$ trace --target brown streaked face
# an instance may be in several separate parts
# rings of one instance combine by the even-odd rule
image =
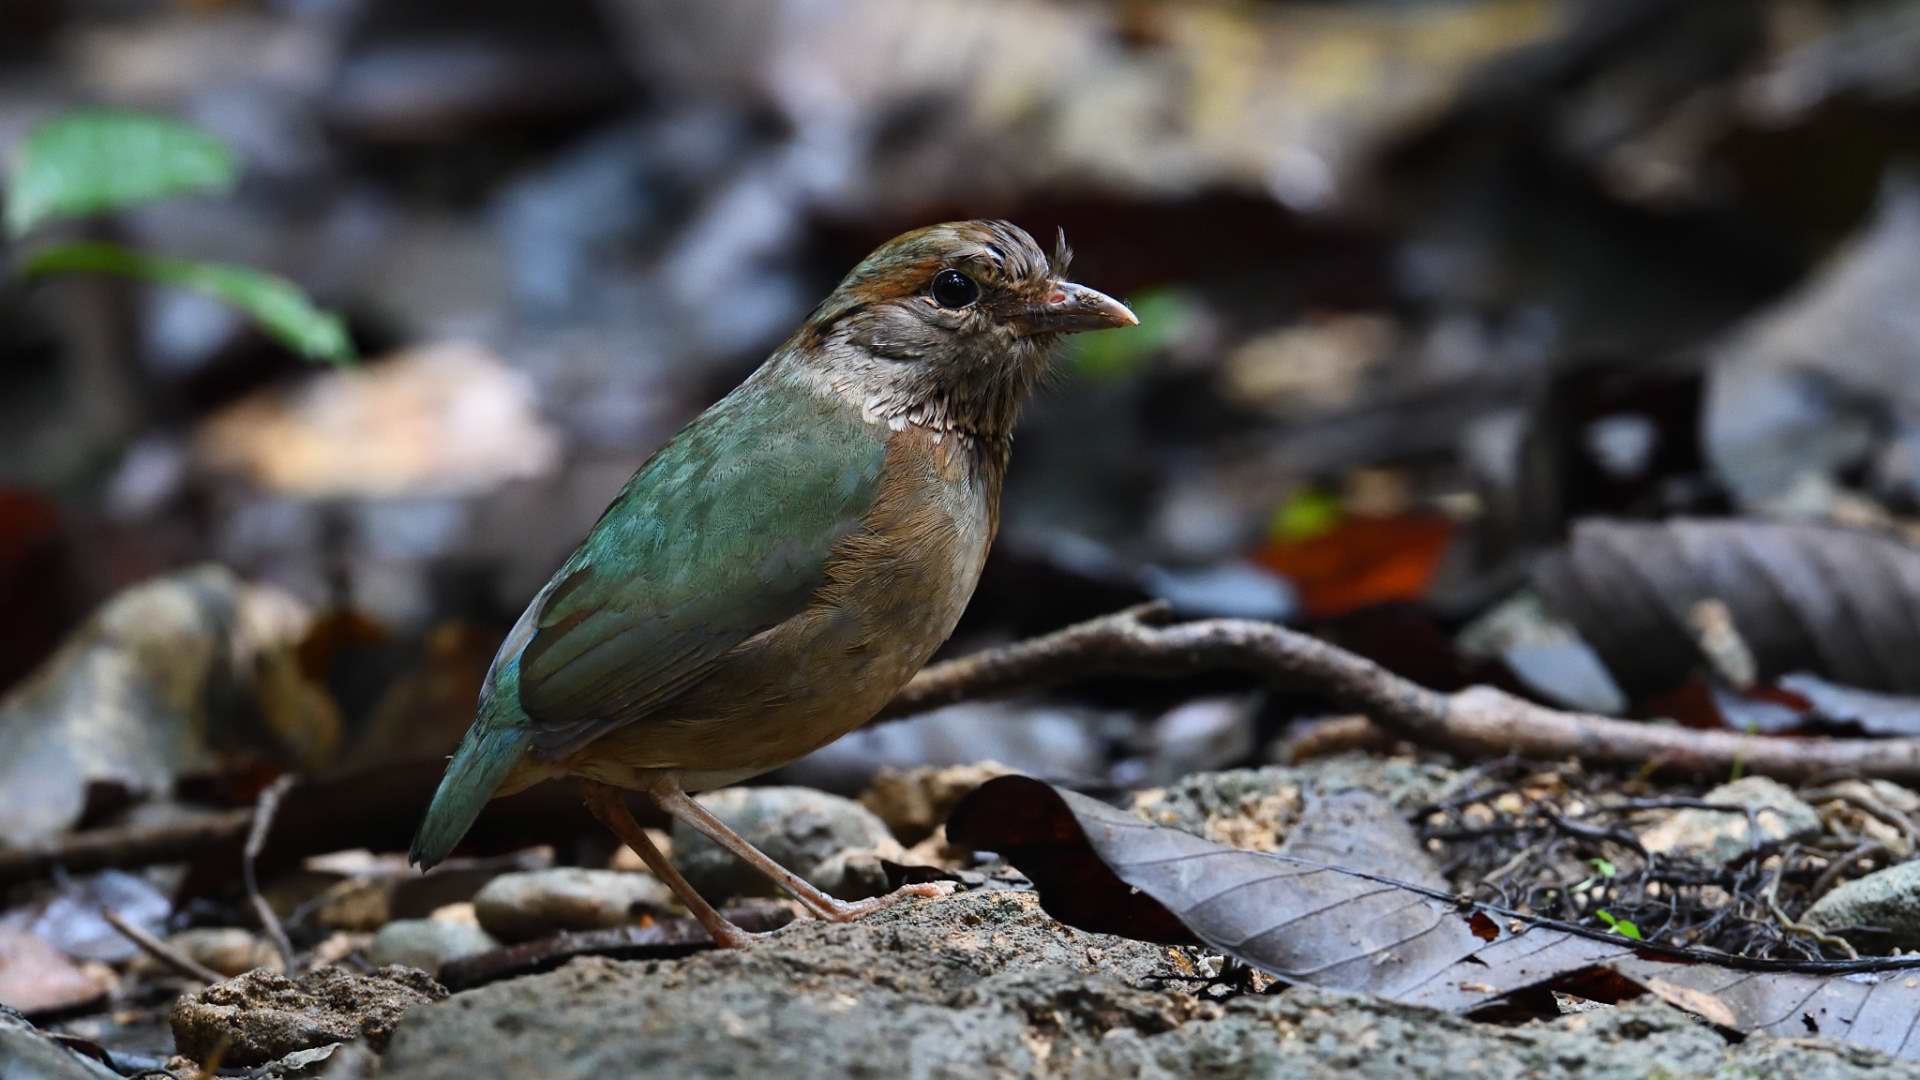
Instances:
[[[1030,367],[1039,362],[1059,334],[1136,324],[1138,319],[1120,302],[1064,279],[1070,254],[1062,237],[1050,259],[1024,230],[1003,221],[979,220],[941,224],[906,233],[881,246],[851,272],[808,321],[807,335],[815,341],[856,348],[871,356],[898,363],[942,365],[957,377],[992,377],[996,366]]]
[[[789,343],[785,356],[816,371],[870,415],[894,425],[915,425],[1001,439],[1010,431],[1019,406],[1044,371],[1055,344],[1067,333],[1137,324],[1127,307],[1100,293],[1064,280],[1070,255],[1062,238],[1050,259],[1024,231],[1004,221],[952,222],[912,231],[885,243],[853,269]]]

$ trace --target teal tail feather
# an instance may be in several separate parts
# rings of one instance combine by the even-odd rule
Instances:
[[[444,860],[470,829],[476,818],[517,763],[525,756],[531,739],[525,726],[498,723],[484,713],[468,731],[442,779],[412,843],[408,861],[427,870]]]

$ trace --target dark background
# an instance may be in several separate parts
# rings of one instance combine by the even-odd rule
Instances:
[[[188,293],[87,277],[0,288],[0,687],[23,679],[102,601],[151,576],[211,561],[290,594],[318,616],[300,661],[338,704],[345,735],[300,763],[322,769],[451,745],[500,634],[646,453],[750,370],[867,249],[905,228],[954,217],[1007,216],[1047,243],[1064,227],[1080,280],[1134,302],[1144,326],[1079,340],[1021,427],[999,549],[960,637],[971,644],[1031,633],[1154,595],[1194,613],[1290,618],[1445,689],[1473,674],[1450,642],[1587,515],[1767,514],[1903,527],[1920,491],[1912,407],[1920,397],[1920,5],[1910,3],[1477,0],[1258,3],[549,0],[9,1],[0,7],[0,152],[47,116],[76,105],[126,106],[187,120],[229,140],[247,171],[233,197],[172,201],[67,232],[276,271],[347,317],[364,362],[352,371],[303,364],[220,304]],[[816,769],[996,756],[1041,772],[1130,782],[1256,757],[1285,708],[1228,682],[1208,690],[1102,688],[1061,707],[980,707],[966,718],[876,730]]]

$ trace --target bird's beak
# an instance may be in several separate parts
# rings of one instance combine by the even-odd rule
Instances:
[[[1078,284],[1068,282],[1056,285],[1043,302],[1030,305],[1013,317],[1012,321],[1021,337],[1049,333],[1069,333],[1137,325],[1139,320],[1124,304],[1102,293]]]

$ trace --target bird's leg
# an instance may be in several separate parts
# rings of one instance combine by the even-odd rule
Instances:
[[[681,789],[675,780],[659,779],[648,790],[660,807],[673,817],[684,822],[758,870],[822,919],[839,922],[851,921],[904,899],[941,897],[948,894],[950,887],[937,884],[908,885],[886,896],[855,902],[843,901],[826,893],[760,851]]]
[[[652,872],[670,887],[705,929],[716,944],[726,948],[745,947],[755,935],[740,928],[718,912],[692,887],[653,843],[632,816],[620,789],[591,780],[580,780],[587,807],[595,817],[638,855]]]

